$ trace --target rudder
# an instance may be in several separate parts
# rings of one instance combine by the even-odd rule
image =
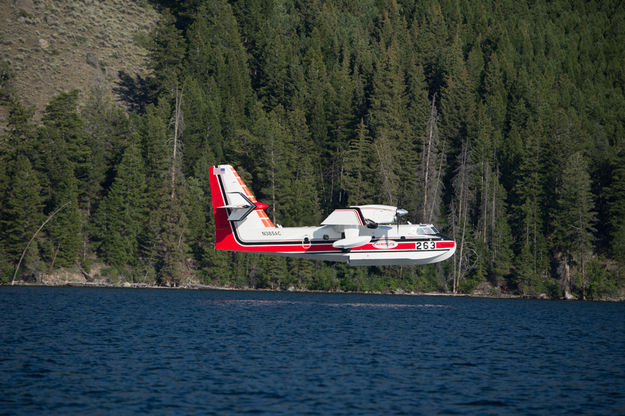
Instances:
[[[229,165],[210,166],[210,183],[216,232],[216,248],[220,250],[237,250],[240,246],[232,233],[246,228],[274,228],[273,224],[264,211],[267,205],[259,203],[233,167]]]

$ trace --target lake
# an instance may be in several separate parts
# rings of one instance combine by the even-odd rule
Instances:
[[[569,302],[452,297],[185,290],[18,287],[0,287],[0,414],[268,414],[273,415],[456,414],[625,414],[625,303]]]

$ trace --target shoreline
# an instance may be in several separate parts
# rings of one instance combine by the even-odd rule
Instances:
[[[184,284],[179,286],[162,286],[153,284],[125,282],[121,283],[99,282],[56,282],[52,281],[42,282],[32,282],[16,281],[14,286],[9,283],[0,284],[0,288],[13,286],[22,287],[56,287],[89,288],[132,289],[186,290],[240,291],[258,292],[315,293],[340,294],[381,295],[414,296],[447,297],[459,297],[493,299],[509,299],[532,300],[558,301],[562,300],[586,302],[607,302],[620,303],[625,302],[625,298],[613,298],[586,300],[577,299],[553,298],[543,294],[538,296],[507,294],[497,294],[475,293],[471,294],[439,292],[419,292],[399,290],[395,291],[353,291],[331,290],[318,290],[291,288],[287,289],[255,288],[248,287],[241,288],[193,283]]]

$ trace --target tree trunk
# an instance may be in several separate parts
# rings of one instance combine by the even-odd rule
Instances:
[[[27,244],[23,252],[22,253],[15,270],[11,284],[14,285],[15,280],[19,269],[26,253],[33,240],[35,239],[37,235],[52,218],[67,206],[69,205],[71,201],[69,201],[58,208],[50,215],[48,217],[35,232]]]
[[[422,221],[427,223],[431,222],[432,211],[436,200],[436,196],[438,189],[438,178],[433,177],[435,172],[430,172],[430,166],[436,170],[436,162],[433,153],[437,147],[438,143],[437,110],[435,104],[436,94],[433,94],[430,117],[427,124],[427,130],[428,136],[427,145],[423,152],[423,180],[424,178],[423,196]],[[428,209],[428,203],[433,207]],[[431,213],[428,215],[428,211]]]
[[[564,298],[568,300],[572,298],[571,291],[571,283],[570,268],[568,262],[565,261],[564,267],[565,279]]]
[[[59,244],[54,252],[53,257],[51,263],[49,267],[48,273],[51,273],[54,267],[57,256],[60,249],[60,244],[61,246],[60,242]]]
[[[175,97],[175,103],[174,126],[173,155],[172,159],[171,176],[171,200],[173,201],[175,198],[175,184],[176,164],[177,156],[178,138],[180,127],[182,120],[181,101],[182,103],[182,91],[178,91],[176,88]]]
[[[581,269],[581,275],[582,295],[582,300],[586,300],[585,280],[584,258],[584,254],[582,250],[580,257]]]
[[[429,169],[431,150],[435,124],[436,122],[436,111],[435,102],[436,94],[434,94],[432,101],[431,113],[430,118],[428,122],[428,141],[426,151],[424,155],[425,159],[424,164],[424,191],[423,214],[423,221],[426,221],[427,203],[427,198],[429,190],[428,188],[429,180]]]
[[[271,149],[271,165],[272,169],[271,173],[272,207],[271,211],[272,213],[272,222],[276,225],[276,215],[275,217],[276,209],[276,185],[275,172],[276,168],[275,155],[275,142]]]

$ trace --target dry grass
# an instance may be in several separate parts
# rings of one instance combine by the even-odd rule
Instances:
[[[145,2],[114,0],[97,1],[89,0],[76,1],[64,0],[33,0],[34,10],[28,13],[14,7],[14,0],[0,0],[0,25],[3,29],[0,38],[0,58],[10,62],[16,74],[15,86],[26,103],[36,106],[39,115],[47,103],[55,94],[77,88],[86,93],[104,79],[105,85],[114,99],[112,90],[119,80],[117,74],[121,71],[131,75],[146,75],[147,51],[143,40],[157,22],[157,12]],[[86,57],[88,53],[94,54],[100,64],[100,69],[89,65]]]

